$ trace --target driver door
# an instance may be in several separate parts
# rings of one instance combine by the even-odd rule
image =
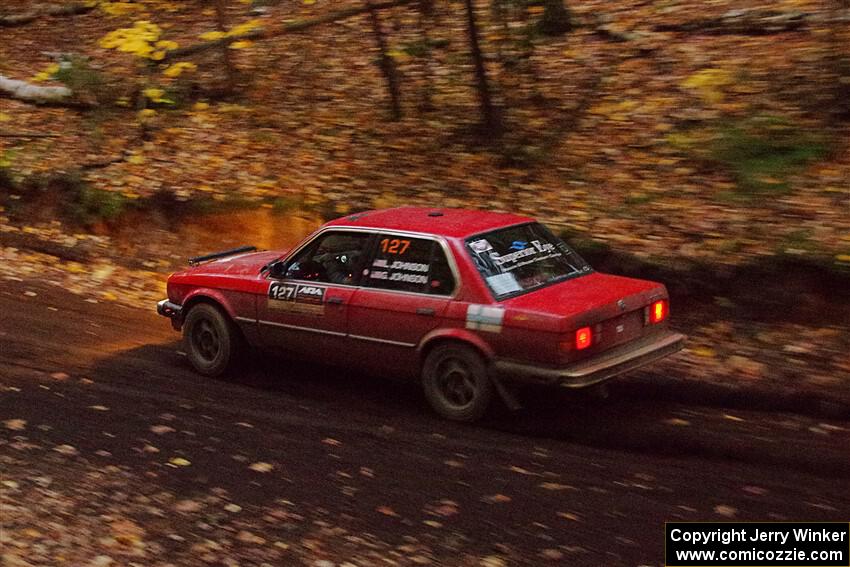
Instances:
[[[300,355],[325,359],[344,354],[347,344],[349,302],[355,291],[372,238],[369,232],[344,230],[329,230],[321,233],[278,266],[269,271],[265,296],[258,299],[259,326],[263,344]]]

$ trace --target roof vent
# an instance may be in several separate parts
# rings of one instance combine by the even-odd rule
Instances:
[[[444,216],[444,213],[440,211],[432,211],[428,213],[429,218],[430,217],[439,217]]]

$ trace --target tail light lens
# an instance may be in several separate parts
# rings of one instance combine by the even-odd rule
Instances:
[[[651,324],[656,324],[661,322],[667,318],[669,309],[667,300],[654,301],[649,307],[648,320]]]
[[[587,348],[591,346],[592,342],[592,332],[591,327],[585,327],[578,329],[575,333],[575,346],[576,350],[582,350]]]

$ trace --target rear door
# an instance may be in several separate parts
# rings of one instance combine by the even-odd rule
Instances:
[[[324,359],[344,357],[348,330],[349,304],[354,292],[373,237],[371,233],[361,231],[329,230],[318,235],[286,261],[281,277],[268,276],[265,297],[259,297],[258,310],[260,332],[264,344],[307,356]]]
[[[358,363],[375,369],[416,370],[416,347],[425,335],[438,326],[459,283],[449,256],[450,252],[442,241],[431,237],[386,232],[378,235],[370,261],[364,268],[360,288],[354,293],[349,306],[349,335],[355,348],[358,341],[362,345],[355,354]]]

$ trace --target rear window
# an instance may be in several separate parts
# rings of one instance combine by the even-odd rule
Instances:
[[[502,229],[467,239],[466,243],[467,251],[481,275],[497,300],[513,296],[590,272],[591,268],[575,251],[540,224],[532,223]]]

